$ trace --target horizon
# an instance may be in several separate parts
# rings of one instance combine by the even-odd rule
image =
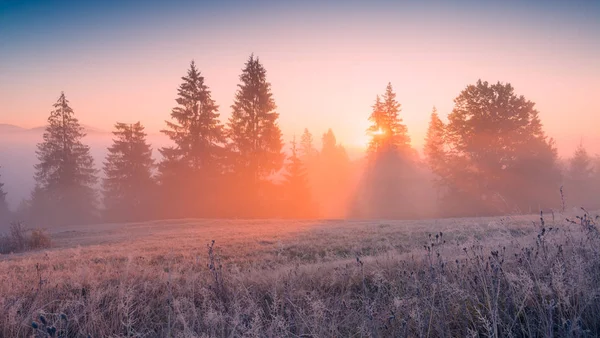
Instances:
[[[554,2],[486,4],[463,1],[452,4],[378,1],[369,5],[352,2],[343,7],[339,1],[323,4],[314,2],[277,4],[265,1],[253,6],[239,2],[209,3],[177,2],[167,5],[148,1],[143,7],[129,1],[118,7],[111,2],[84,4],[65,2],[57,6],[32,1],[0,3],[0,30],[5,32],[0,41],[11,53],[0,53],[0,99],[3,103],[0,122],[30,128],[42,125],[60,92],[64,90],[81,123],[109,132],[116,122],[142,122],[149,134],[159,133],[175,104],[176,90],[191,61],[195,60],[219,108],[220,120],[226,123],[243,63],[252,52],[264,63],[278,109],[285,144],[308,127],[317,140],[330,127],[346,148],[365,149],[369,113],[376,98],[391,81],[402,107],[401,116],[408,128],[413,147],[421,152],[431,109],[435,106],[443,120],[452,109],[454,98],[468,85],[478,81],[511,83],[517,93],[536,103],[546,134],[555,139],[561,157],[570,156],[581,141],[593,153],[600,152],[600,140],[594,128],[600,106],[593,94],[600,89],[600,69],[595,58],[600,52],[600,24],[595,18],[600,11],[600,5],[583,1],[570,6]]]

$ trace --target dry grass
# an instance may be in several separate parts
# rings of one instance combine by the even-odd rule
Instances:
[[[0,254],[5,254],[16,253],[31,250],[35,250],[45,248],[49,248],[51,245],[51,240],[45,230],[41,229],[28,229],[21,222],[11,223],[7,234],[0,234]]]
[[[599,336],[600,325],[600,240],[593,221],[575,219],[576,223],[546,220],[543,225],[538,216],[400,222],[396,221],[243,221],[186,220],[137,224],[110,224],[83,229],[65,228],[53,233],[53,248],[45,251],[0,256],[0,335],[7,337],[40,336],[54,326],[56,336],[81,337],[132,337],[357,337],[554,336]]]

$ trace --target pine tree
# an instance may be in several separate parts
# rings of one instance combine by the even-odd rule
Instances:
[[[592,163],[592,159],[589,155],[587,151],[583,146],[584,145],[580,143],[569,162],[569,170],[568,175],[570,179],[582,182],[585,182],[590,179],[593,173]]]
[[[373,124],[368,128],[367,133],[372,138],[369,145],[368,152],[371,155],[377,154],[382,151],[395,150],[402,152],[406,152],[410,150],[410,139],[407,128],[403,123],[399,115],[401,110],[401,106],[396,99],[396,95],[393,90],[391,83],[388,83],[387,87],[382,99],[378,95],[373,106],[373,110],[369,119]]]
[[[224,128],[219,119],[218,107],[211,97],[211,92],[204,82],[204,78],[198,70],[193,60],[186,76],[182,77],[183,83],[178,87],[177,107],[173,108],[171,114],[172,122],[166,121],[168,129],[161,131],[174,142],[175,146],[163,148],[159,150],[164,159],[159,165],[159,179],[163,189],[163,195],[169,216],[204,216],[208,212],[214,210],[214,206],[217,202],[214,193],[217,189],[218,180],[222,170],[225,140]]]
[[[592,185],[594,170],[592,166],[592,159],[581,142],[570,159],[566,178],[567,192],[570,201],[566,201],[573,206],[582,207],[589,207],[588,203],[592,202],[592,192],[593,190]]]
[[[0,183],[0,222],[5,222],[9,220],[10,216],[10,212],[6,198],[7,194],[4,190],[4,184],[1,180]]]
[[[266,77],[266,69],[252,54],[246,63],[241,75],[232,110],[232,115],[229,120],[228,127],[228,135],[231,141],[230,146],[230,151],[233,157],[233,171],[244,187],[244,191],[249,195],[245,197],[245,204],[251,209],[257,210],[260,194],[260,185],[272,174],[276,173],[282,168],[284,157],[282,150],[282,134],[277,123],[279,115],[275,110],[276,106],[271,91],[271,86]]]
[[[300,148],[300,156],[305,162],[311,159],[316,156],[318,152],[314,146],[313,136],[312,135],[306,127],[301,137]]]
[[[388,83],[383,97],[377,96],[369,121],[373,124],[367,129],[367,133],[371,138],[367,152],[368,164],[361,185],[361,193],[364,198],[359,198],[361,206],[356,208],[362,216],[377,217],[408,217],[408,210],[412,209],[409,185],[414,179],[414,165],[413,160],[416,156],[415,152],[411,147],[407,128],[400,117],[401,106],[397,101],[391,83]]]
[[[592,173],[591,184],[590,184],[593,196],[600,196],[600,155],[595,155],[592,161],[592,165],[593,171]],[[596,209],[600,207],[600,201],[597,201],[597,198],[596,198],[590,202],[595,203],[591,207]]]
[[[306,169],[298,155],[295,136],[291,143],[291,154],[286,165],[286,169],[284,186],[286,207],[288,211],[287,214],[294,218],[306,218],[314,216],[314,211],[312,207],[311,194],[309,185],[308,176]]]
[[[34,220],[41,221],[55,225],[80,223],[93,221],[96,214],[96,193],[93,186],[97,183],[97,171],[94,167],[94,162],[89,147],[81,142],[85,134],[67,100],[63,92],[61,94],[48,118],[48,125],[45,130],[42,143],[38,144],[37,154],[39,162],[35,167],[35,177],[36,185],[32,197],[32,205]]]
[[[322,139],[322,147],[321,154],[326,158],[330,158],[337,155],[339,153],[339,149],[337,144],[337,140],[331,128],[327,130],[327,132],[323,134]]]
[[[146,134],[141,122],[133,124],[117,123],[115,127],[113,145],[109,146],[104,169],[105,177],[103,181],[105,211],[107,219],[113,221],[126,221],[143,220],[153,216],[151,203],[154,183],[152,177],[154,162],[150,145],[146,141]]]
[[[427,163],[434,174],[439,176],[443,176],[442,170],[443,172],[445,161],[445,142],[444,138],[445,130],[445,126],[439,117],[435,106],[432,111],[428,128],[425,139],[424,153]]]
[[[368,148],[367,153],[370,155],[376,154],[383,148],[386,137],[385,133],[386,127],[387,118],[385,114],[384,108],[379,95],[377,94],[375,104],[372,106],[373,110],[369,119],[373,124],[367,129],[367,133],[371,138]]]
[[[317,203],[319,211],[322,217],[335,218],[346,216],[350,191],[350,160],[344,147],[340,144],[338,144],[334,133],[331,128],[322,136],[322,147],[318,157],[318,166],[316,167],[315,182],[313,186],[314,199]]]

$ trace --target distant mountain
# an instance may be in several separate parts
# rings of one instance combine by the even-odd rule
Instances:
[[[7,124],[0,124],[0,133],[12,133],[26,131],[26,129],[15,125]]]
[[[83,127],[85,132],[89,134],[103,134],[108,133],[108,132],[101,129],[82,124],[81,126]],[[34,131],[42,132],[45,130],[46,126],[41,126],[37,127],[29,129],[29,130]]]
[[[24,128],[16,125],[8,124],[4,124],[0,123],[0,133],[15,133],[30,132],[41,133],[45,130],[46,126],[42,126],[31,128]],[[86,125],[82,125],[86,133],[91,134],[108,134],[108,132],[98,128],[93,127]]]

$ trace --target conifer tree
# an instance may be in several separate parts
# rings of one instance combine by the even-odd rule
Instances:
[[[305,162],[311,159],[317,155],[317,151],[314,145],[313,137],[309,130],[306,127],[301,137],[300,146],[300,156]]]
[[[323,134],[322,139],[322,147],[321,154],[326,158],[330,158],[336,156],[341,152],[340,148],[341,146],[337,144],[337,138],[330,127],[327,132]]]
[[[245,204],[256,210],[255,206],[249,206],[258,203],[260,187],[269,176],[277,172],[282,168],[284,157],[282,150],[282,134],[277,122],[279,115],[276,111],[276,107],[271,90],[271,86],[266,77],[266,70],[260,62],[258,58],[251,55],[242,71],[232,110],[232,114],[228,123],[228,135],[230,139],[229,149],[234,161],[232,168],[234,173],[247,194]]]
[[[305,218],[314,216],[314,212],[312,208],[311,194],[309,185],[308,176],[306,169],[298,155],[295,136],[291,143],[291,153],[286,164],[286,169],[284,186],[286,206],[288,210],[287,214],[292,217],[297,218]]]
[[[587,204],[591,202],[592,197],[593,185],[592,183],[594,171],[592,165],[592,159],[581,143],[580,143],[570,160],[566,177],[567,193],[570,201],[566,201],[573,206],[582,207],[590,207]]]
[[[432,111],[428,128],[425,139],[424,153],[427,163],[434,174],[441,176],[443,176],[442,170],[444,169],[445,159],[445,150],[444,131],[445,127],[439,116],[435,107],[434,107]]]
[[[8,221],[10,214],[10,212],[6,198],[7,193],[4,190],[4,184],[1,180],[0,183],[0,222],[4,222]]]
[[[35,167],[35,177],[36,185],[32,197],[32,215],[34,220],[52,225],[82,223],[93,221],[96,215],[96,194],[94,187],[97,182],[97,171],[94,167],[94,162],[88,146],[83,144],[82,140],[85,134],[67,100],[63,92],[61,94],[48,118],[48,125],[45,130],[42,143],[38,144],[37,154],[39,162]]]
[[[568,176],[570,179],[582,182],[589,180],[593,173],[592,163],[592,159],[589,155],[587,151],[583,146],[584,145],[580,143],[569,162],[569,169]]]
[[[415,179],[414,161],[415,153],[411,146],[407,128],[400,117],[401,106],[397,101],[391,83],[387,84],[386,90],[382,97],[377,96],[372,112],[369,118],[372,125],[367,129],[367,133],[371,138],[367,152],[369,161],[361,185],[361,192],[363,196],[360,209],[363,216],[376,217],[388,217],[399,218],[411,216],[413,210],[411,193],[412,189],[407,188]]]
[[[385,134],[387,118],[385,114],[384,108],[379,95],[377,95],[375,103],[372,107],[373,109],[369,119],[373,124],[367,129],[367,133],[371,138],[368,148],[367,153],[370,155],[376,154],[380,151],[384,144],[386,136]]]
[[[192,60],[186,76],[182,77],[183,81],[178,89],[177,106],[172,109],[171,116],[173,122],[167,121],[167,129],[162,131],[166,135],[174,142],[175,146],[163,148],[159,150],[164,159],[159,165],[159,179],[163,189],[164,204],[169,211],[169,216],[203,216],[214,208],[217,197],[213,194],[217,189],[218,180],[221,173],[224,154],[225,136],[223,126],[219,120],[218,108],[203,77]]]
[[[319,211],[322,217],[345,217],[348,205],[349,194],[350,166],[350,160],[346,151],[342,145],[337,143],[337,139],[331,128],[322,136],[322,147],[318,159],[318,167],[316,168],[315,181],[313,187],[314,195],[314,199],[317,203]]]
[[[151,147],[146,141],[146,134],[141,122],[133,124],[117,123],[113,132],[115,138],[112,145],[108,148],[108,152],[104,166],[105,177],[103,181],[105,214],[107,219],[113,221],[129,221],[149,219],[152,215],[153,182],[152,175],[154,164]]]
[[[393,150],[400,151],[404,153],[410,150],[410,139],[407,128],[403,123],[399,115],[401,110],[401,106],[396,99],[396,95],[393,90],[391,83],[388,83],[387,88],[381,100],[378,95],[373,106],[373,110],[369,119],[372,123],[366,133],[372,137],[369,146],[368,153],[371,155],[376,154],[382,151]]]
[[[600,196],[600,155],[594,155],[592,162],[592,169],[593,169],[592,173],[591,184],[590,184],[592,191],[593,196]],[[595,208],[600,208],[600,201],[597,201],[597,198],[593,198],[595,199],[590,202],[595,203],[590,207]]]

